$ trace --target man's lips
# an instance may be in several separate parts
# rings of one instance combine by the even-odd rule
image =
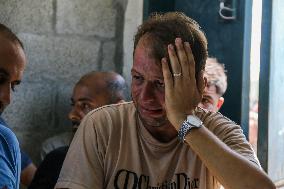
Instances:
[[[140,113],[148,115],[152,117],[161,116],[163,114],[163,110],[162,108],[150,107],[144,107],[140,106]]]

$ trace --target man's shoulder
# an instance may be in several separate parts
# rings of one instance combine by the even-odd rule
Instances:
[[[9,146],[11,148],[13,146],[19,146],[18,141],[15,135],[10,129],[5,126],[1,124],[0,125],[0,140],[1,144],[5,144]]]
[[[196,107],[195,113],[203,122],[206,127],[210,130],[213,131],[211,130],[219,129],[217,130],[228,128],[233,128],[240,129],[240,125],[239,125],[227,117],[223,115],[219,112],[215,112],[209,111],[205,109],[198,107],[197,109]]]
[[[86,117],[91,117],[104,116],[110,116],[115,117],[122,118],[126,116],[132,115],[134,114],[136,110],[134,105],[132,101],[128,102],[125,102],[116,104],[106,105],[93,110],[86,115]]]
[[[98,137],[107,137],[115,133],[118,138],[119,133],[122,131],[128,132],[130,130],[135,129],[137,115],[136,117],[136,111],[135,107],[132,102],[124,102],[124,103],[109,105],[101,107],[92,111],[86,115],[83,119],[79,128],[79,130],[83,130],[88,133],[94,131]]]
[[[18,175],[20,168],[20,153],[19,144],[17,139],[15,135],[10,129],[5,126],[1,124],[0,125],[0,173],[1,177],[0,182],[0,188],[6,185],[8,189],[9,188],[16,188],[16,186],[18,182]]]

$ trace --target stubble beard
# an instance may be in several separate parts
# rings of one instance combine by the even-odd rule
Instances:
[[[139,112],[139,108],[137,111],[137,112],[140,119],[144,125],[147,125],[153,127],[162,127],[168,125],[169,121],[168,122],[167,116],[162,116],[159,118],[155,118],[147,117],[141,116],[143,115]]]

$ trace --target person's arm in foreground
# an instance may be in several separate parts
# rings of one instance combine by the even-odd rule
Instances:
[[[25,186],[29,186],[33,178],[37,168],[36,167],[29,156],[25,152],[21,150],[21,167],[20,182]]]
[[[273,183],[263,171],[253,163],[249,161],[231,149],[209,130],[204,126],[200,128],[191,130],[185,138],[186,142],[198,155],[202,161],[213,175],[218,179],[225,188],[234,189],[240,189],[244,188],[249,189],[274,189],[275,187]],[[189,43],[184,43],[178,38],[176,41],[177,52],[175,52],[173,45],[169,45],[168,49],[170,60],[170,66],[172,67],[173,73],[182,73],[182,77],[174,77],[170,71],[166,58],[162,59],[163,72],[165,84],[165,106],[167,111],[168,119],[176,129],[178,131],[182,123],[197,105],[201,99],[205,83],[202,72],[198,77],[197,81],[195,77],[195,64]]]
[[[29,186],[32,180],[37,169],[35,165],[32,163],[30,163],[25,169],[21,171],[20,180],[22,185],[23,184],[25,186]]]

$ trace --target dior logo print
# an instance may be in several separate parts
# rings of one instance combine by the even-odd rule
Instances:
[[[174,180],[168,181],[162,181],[160,184],[159,181],[152,181],[153,178],[149,178],[151,177],[142,174],[140,175],[132,171],[131,171],[124,169],[120,169],[116,174],[114,181],[114,188],[117,189],[198,189],[199,187],[199,178],[191,178],[185,173],[177,173],[173,179]],[[150,183],[158,183],[154,185],[150,185]]]

